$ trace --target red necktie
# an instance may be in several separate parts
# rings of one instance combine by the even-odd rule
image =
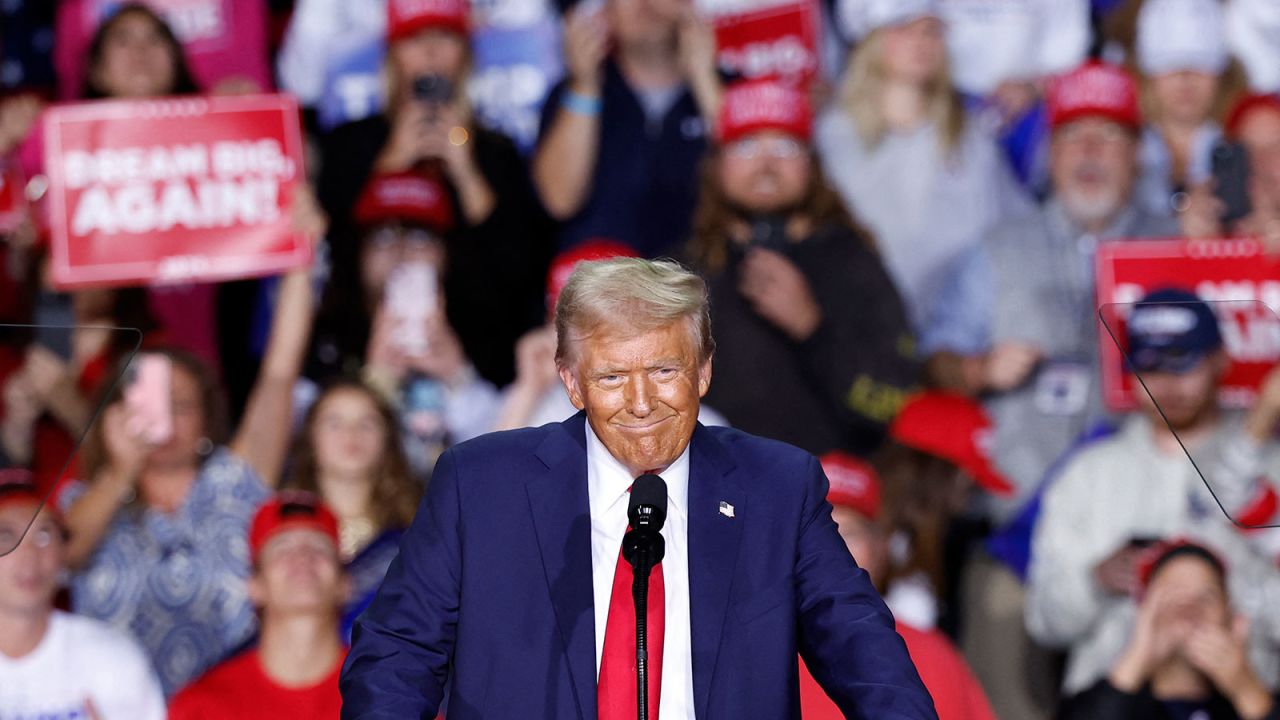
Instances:
[[[623,557],[620,549],[612,589],[598,683],[598,720],[635,720],[637,713],[636,619],[632,591],[633,568]],[[650,720],[658,720],[664,631],[664,585],[662,567],[660,562],[651,571],[647,603],[648,645],[648,692]]]

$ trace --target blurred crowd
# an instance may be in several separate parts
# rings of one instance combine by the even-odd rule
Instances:
[[[64,0],[0,2],[0,174],[26,198],[0,246],[0,541],[0,573],[0,719],[338,717],[337,679],[353,622],[376,591],[444,448],[484,433],[556,422],[577,412],[559,385],[553,317],[556,298],[576,263],[618,256],[675,257],[705,276],[713,310],[714,376],[700,419],[788,442],[821,456],[840,533],[884,596],[944,719],[1280,719],[1280,530],[1249,529],[1280,522],[1280,371],[1265,379],[1249,409],[1220,406],[1218,392],[1229,366],[1218,316],[1195,296],[1175,288],[1152,291],[1127,319],[1130,367],[1144,383],[1137,410],[1118,414],[1103,402],[1094,258],[1100,243],[1155,238],[1256,238],[1280,252],[1280,4],[1272,0],[811,0],[821,21],[819,72],[811,79],[737,77],[718,61],[715,17],[727,0]],[[315,245],[314,261],[276,278],[63,291],[51,282],[40,119],[56,103],[269,92],[292,93],[302,105],[308,168],[291,220]],[[143,367],[159,368],[168,425],[157,436],[139,418]],[[804,718],[839,716],[802,671]],[[29,325],[75,326],[54,334]]]

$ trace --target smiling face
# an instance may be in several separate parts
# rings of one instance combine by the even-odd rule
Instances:
[[[612,455],[636,476],[650,470],[664,470],[684,452],[696,425],[701,398],[708,390],[711,377],[711,359],[701,360],[688,321],[679,321],[656,329],[640,330],[623,326],[605,327],[577,338],[559,373],[574,406],[585,410],[592,429]]]

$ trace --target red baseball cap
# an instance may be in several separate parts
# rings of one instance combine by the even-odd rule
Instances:
[[[1248,94],[1241,98],[1233,105],[1226,118],[1224,125],[1224,134],[1231,139],[1237,139],[1241,126],[1249,115],[1257,110],[1268,109],[1274,112],[1280,113],[1280,96],[1273,94]]]
[[[45,503],[45,498],[35,485],[31,471],[24,468],[5,468],[0,470],[0,508],[12,505],[34,505],[32,515],[38,510],[43,509],[54,519],[57,524],[65,529],[65,522],[59,511],[54,505]]]
[[[1014,493],[1015,487],[995,469],[990,453],[992,422],[980,405],[976,401],[961,395],[938,391],[929,391],[912,396],[904,405],[889,429],[890,437],[900,444],[940,457],[953,463],[971,476],[979,486],[994,494],[1006,496]]]
[[[807,95],[800,90],[773,80],[759,80],[733,84],[725,91],[721,106],[719,119],[721,143],[731,143],[751,133],[767,130],[776,130],[792,135],[805,142],[809,142],[812,134],[812,113]]]
[[[280,533],[288,530],[305,529],[318,531],[331,538],[336,547],[339,543],[337,517],[322,504],[315,494],[300,490],[282,490],[259,508],[253,519],[249,534],[250,556],[255,562],[268,541]]]
[[[451,201],[443,184],[434,176],[418,172],[409,171],[374,175],[367,183],[354,209],[354,219],[363,226],[392,221],[408,221],[423,225],[438,232],[445,233],[453,227],[453,214]]]
[[[637,251],[620,241],[606,238],[592,238],[558,254],[553,260],[548,272],[547,283],[547,309],[554,309],[559,296],[573,271],[580,262],[602,260],[618,257],[638,257]]]
[[[1089,61],[1078,68],[1050,80],[1046,93],[1046,101],[1050,127],[1054,129],[1083,117],[1098,116],[1135,129],[1139,128],[1141,124],[1137,85],[1132,76],[1120,67],[1097,61]]]
[[[820,457],[821,466],[829,481],[829,490],[826,499],[833,505],[846,506],[873,520],[879,517],[881,506],[880,480],[874,468],[866,462],[846,453],[834,451]]]
[[[466,36],[469,32],[469,7],[468,0],[388,0],[387,6],[388,18],[387,38],[391,43],[430,28],[437,28],[450,30]]]

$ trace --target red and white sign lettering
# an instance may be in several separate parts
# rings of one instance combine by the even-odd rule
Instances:
[[[1257,387],[1280,358],[1280,287],[1280,256],[1265,253],[1261,244],[1254,240],[1133,240],[1101,244],[1097,254],[1097,292],[1103,322],[1099,324],[1102,380],[1106,404],[1115,411],[1135,408],[1135,387],[1124,358],[1111,333],[1125,343],[1124,322],[1130,308],[1148,292],[1163,288],[1178,288],[1191,291],[1214,307],[1232,367],[1222,385],[1220,400],[1230,407],[1248,407],[1255,400]]]
[[[819,10],[816,0],[704,0],[698,5],[713,22],[718,50],[718,62],[724,69],[748,79],[771,78],[808,83],[819,71]]]
[[[45,160],[49,179],[53,279],[59,286],[154,284],[184,281],[208,281],[270,274],[310,262],[310,243],[290,230],[290,210],[295,187],[304,176],[297,104],[287,96],[265,95],[88,103],[57,107],[48,112],[45,123]]]

